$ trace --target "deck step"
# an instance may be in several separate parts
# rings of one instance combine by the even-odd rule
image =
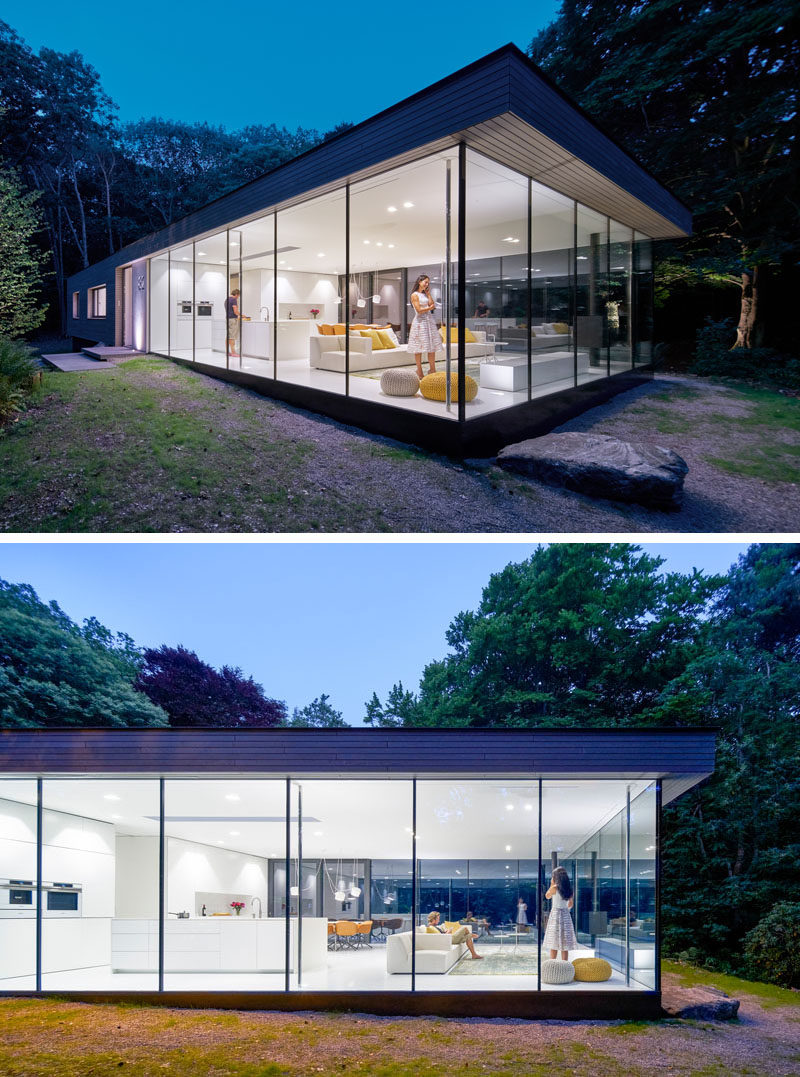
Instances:
[[[93,346],[89,346],[82,348],[82,353],[91,358],[97,360],[107,360],[112,358],[131,357],[141,353],[132,348],[126,347],[120,347],[98,344]]]
[[[106,370],[113,369],[113,366],[105,362],[100,362],[82,353],[58,353],[54,354],[41,354],[41,361],[51,368],[64,372],[72,372],[88,370]]]

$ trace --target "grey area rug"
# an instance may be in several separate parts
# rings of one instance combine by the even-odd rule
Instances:
[[[380,380],[380,378],[386,368],[381,369],[358,371],[351,371],[351,377],[360,377],[375,380]],[[472,376],[476,381],[479,380],[480,364],[476,362],[466,362],[466,371],[467,375]],[[436,363],[436,372],[444,372],[446,364],[444,360]],[[457,371],[457,364],[454,360],[451,365],[451,374],[456,377]],[[404,364],[398,364],[398,368],[403,367],[410,368],[414,365],[406,363]],[[427,373],[427,360],[423,364],[423,368]]]
[[[537,976],[537,964],[536,955],[516,953],[512,951],[485,954],[483,960],[476,961],[468,957],[463,958],[450,972],[450,976],[462,976],[489,975],[508,976],[512,975],[527,976]]]

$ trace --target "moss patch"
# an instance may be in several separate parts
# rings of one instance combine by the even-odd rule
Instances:
[[[664,960],[662,964],[662,970],[677,976],[682,986],[702,985],[715,987],[734,997],[738,997],[744,994],[758,998],[762,1005],[771,1007],[782,1006],[800,1007],[800,992],[724,974],[705,970],[687,964]]]

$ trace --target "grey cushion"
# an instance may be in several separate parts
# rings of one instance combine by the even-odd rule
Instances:
[[[571,962],[558,959],[547,959],[542,961],[541,966],[541,979],[542,983],[554,984],[564,984],[572,982],[575,976],[575,969]]]
[[[382,392],[388,395],[399,396],[414,396],[419,390],[419,380],[415,371],[407,369],[387,369],[381,374],[380,384]]]

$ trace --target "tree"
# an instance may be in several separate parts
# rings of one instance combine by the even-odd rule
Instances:
[[[335,710],[329,702],[328,694],[323,694],[301,709],[294,708],[292,717],[288,724],[293,727],[324,728],[347,728],[348,724],[342,719],[342,712]]]
[[[425,667],[414,712],[415,724],[456,726],[633,725],[647,723],[665,685],[682,670],[695,648],[699,620],[721,581],[697,572],[688,575],[659,573],[661,561],[643,553],[632,544],[560,544],[539,548],[526,562],[511,564],[488,580],[478,611],[458,613],[446,633],[452,654]]]
[[[93,619],[81,629],[54,603],[44,605],[29,585],[15,585],[0,579],[0,726],[15,728],[90,726],[130,727],[167,725],[166,714],[132,686],[130,641],[128,636],[116,636]]]
[[[386,702],[383,706],[375,692],[366,706],[365,723],[373,726],[388,727],[413,726],[425,723],[420,721],[418,701],[416,696],[403,688],[402,682],[396,682],[388,693]]]
[[[280,726],[286,722],[286,704],[266,697],[263,688],[250,677],[244,677],[240,669],[224,666],[219,672],[183,646],[173,647],[163,645],[158,649],[144,649],[142,666],[135,687],[166,712],[171,727],[220,727],[231,728]]]
[[[0,169],[0,337],[16,338],[37,328],[43,323],[47,307],[41,302],[45,257],[33,241],[42,227],[41,215],[38,207],[39,197],[37,193],[27,193],[13,173]]]
[[[558,18],[530,44],[530,56],[615,137],[693,209],[695,236],[662,249],[661,273],[673,291],[680,280],[691,288],[703,283],[740,290],[740,324],[735,345],[745,347],[761,343],[770,310],[766,288],[771,270],[790,276],[800,248],[800,209],[795,195],[798,185],[796,86],[800,80],[797,23],[788,0],[733,5],[721,0],[628,0],[616,6],[612,20],[602,0],[563,0]]]

